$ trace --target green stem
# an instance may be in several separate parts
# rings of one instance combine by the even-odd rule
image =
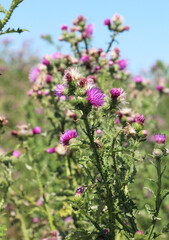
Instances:
[[[118,32],[115,31],[113,37],[112,35],[112,39],[111,42],[110,42],[108,47],[106,51],[106,53],[108,53],[110,49],[111,48],[113,43],[115,40],[115,38],[118,33]]]
[[[109,225],[111,240],[114,240],[115,238],[115,210],[114,205],[112,199],[112,193],[110,188],[107,183],[107,193],[108,203],[107,203],[109,215]]]
[[[17,212],[18,217],[21,223],[21,228],[24,239],[25,240],[29,240],[29,238],[26,227],[24,219],[21,214],[20,214],[18,210],[16,210]]]
[[[88,48],[88,44],[86,38],[84,38],[84,40],[86,51],[87,55],[89,53]]]
[[[41,182],[40,175],[36,167],[36,166],[34,167],[35,171],[37,180],[40,191],[41,196],[43,197],[45,209],[46,210],[46,214],[48,218],[49,223],[51,231],[53,232],[55,229],[53,222],[53,218],[49,207],[48,204],[47,200],[45,196],[43,187]]]
[[[81,53],[78,46],[78,43],[76,43],[75,46],[77,53],[79,57],[80,60],[81,57]]]
[[[147,240],[153,239],[150,237],[152,237],[153,231],[155,227],[161,204],[161,176],[162,178],[161,173],[161,159],[158,159],[157,157],[156,162],[156,167],[158,180],[157,181],[157,192],[156,197],[155,208],[155,212],[153,217],[152,224],[149,231],[147,236]]]
[[[87,115],[86,113],[83,113],[83,119],[86,127],[87,135],[90,141],[91,146],[95,157],[96,163],[97,168],[101,175],[104,181],[105,179],[105,177],[102,171],[102,167],[101,165],[99,156],[97,150],[96,146],[94,142],[93,136],[92,136],[88,120]]]

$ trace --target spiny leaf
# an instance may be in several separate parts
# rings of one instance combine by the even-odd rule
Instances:
[[[13,28],[11,29],[9,28],[4,31],[1,31],[0,34],[1,35],[9,33],[19,33],[19,34],[25,31],[30,31],[26,29],[22,29],[18,28],[17,30]]]

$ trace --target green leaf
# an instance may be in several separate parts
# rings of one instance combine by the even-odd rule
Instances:
[[[18,28],[17,30],[13,28],[11,29],[9,28],[4,31],[2,31],[1,30],[0,35],[11,33],[19,33],[19,34],[26,31],[30,31],[26,29],[22,29]]]
[[[7,14],[6,13],[6,12],[3,6],[0,4],[0,12]]]

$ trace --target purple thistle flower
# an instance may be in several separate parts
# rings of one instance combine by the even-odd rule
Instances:
[[[67,130],[61,135],[60,139],[60,143],[61,143],[66,146],[67,145],[69,145],[69,141],[73,138],[77,138],[78,136],[76,130],[75,128],[75,130],[71,129],[70,131],[69,129]]]
[[[106,233],[104,234],[108,234],[108,229],[107,229],[102,230]]]
[[[124,59],[120,60],[116,63],[119,65],[120,70],[124,70],[127,66],[127,61]]]
[[[42,63],[47,66],[51,63],[50,62],[46,57],[43,57],[43,59]]]
[[[13,150],[13,156],[17,158],[19,158],[21,154],[19,151],[15,150],[14,152]]]
[[[157,91],[162,92],[163,90],[163,86],[159,85],[157,85],[156,88]]]
[[[37,218],[33,218],[33,223],[38,223],[39,221],[39,219]]]
[[[64,24],[62,25],[61,25],[60,29],[63,30],[67,31],[68,27],[68,26]]]
[[[50,154],[51,154],[56,152],[55,148],[50,148],[45,151]]]
[[[105,94],[101,91],[99,90],[101,89],[92,87],[91,89],[87,91],[88,98],[87,99],[93,106],[97,107],[101,107],[104,103]]]
[[[47,73],[46,79],[46,83],[51,83],[52,81],[52,76],[48,74]]]
[[[138,75],[139,76],[136,76],[133,78],[134,82],[138,83],[142,83],[143,81],[143,80],[142,76]]]
[[[165,133],[164,135],[160,134],[156,134],[155,136],[154,134],[154,138],[157,144],[158,143],[165,143],[166,137]]]
[[[86,33],[86,37],[89,38],[92,36],[94,29],[94,28],[93,24],[88,24],[90,25],[87,25],[86,29],[83,31]]]
[[[58,84],[57,86],[56,84],[55,95],[59,97],[63,96],[63,92],[65,88],[65,86],[61,84]]]
[[[37,78],[40,71],[38,67],[35,67],[31,69],[29,74],[29,78],[30,82],[35,82]]]
[[[123,93],[123,90],[119,88],[114,88],[110,91],[111,97],[114,101],[115,100]]]
[[[64,221],[68,223],[69,222],[73,221],[72,217],[68,216],[70,217],[65,218]]]
[[[141,116],[138,116],[136,120],[137,122],[138,123],[142,125],[144,124],[145,119],[144,115],[139,115]]]
[[[52,59],[61,59],[62,55],[60,52],[57,52],[52,55]]]
[[[37,126],[32,130],[33,134],[40,134],[41,132],[41,127]]]
[[[105,25],[109,26],[111,23],[110,19],[105,19],[104,21],[104,25]]]
[[[81,186],[77,188],[75,194],[75,196],[80,195],[84,192],[84,188]]]
[[[89,56],[83,54],[80,59],[82,61],[80,62],[86,63],[84,62],[89,62],[90,59]]]

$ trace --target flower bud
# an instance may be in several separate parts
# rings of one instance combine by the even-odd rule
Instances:
[[[40,134],[41,132],[41,128],[38,126],[37,126],[32,130],[33,132],[33,134]]]
[[[137,122],[134,122],[132,125],[138,133],[139,132],[142,130],[143,126]]]
[[[45,151],[50,154],[51,154],[56,152],[55,148],[50,148]]]
[[[153,154],[156,158],[160,158],[164,156],[163,152],[161,152],[163,151],[159,149],[155,149],[153,150]]]

